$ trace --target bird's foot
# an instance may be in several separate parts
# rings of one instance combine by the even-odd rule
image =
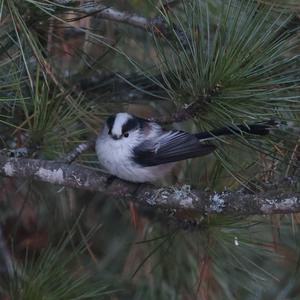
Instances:
[[[111,176],[108,176],[106,181],[106,185],[109,186],[113,183],[113,181],[117,179],[118,178],[114,175],[109,175]]]

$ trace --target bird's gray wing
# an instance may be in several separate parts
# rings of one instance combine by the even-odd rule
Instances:
[[[215,150],[216,146],[209,144],[201,144],[197,138],[193,135],[182,131],[173,130],[165,133],[155,139],[145,141],[140,144],[133,149],[133,158],[135,162],[143,166],[153,166],[183,160],[190,158],[206,155],[210,153]]]

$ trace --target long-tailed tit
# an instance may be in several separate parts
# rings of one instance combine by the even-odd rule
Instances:
[[[165,176],[172,168],[176,162],[187,159],[206,155],[214,151],[217,147],[212,144],[205,143],[205,141],[210,140],[222,135],[247,133],[252,134],[264,135],[269,133],[268,125],[264,124],[256,124],[247,126],[243,125],[232,127],[226,127],[211,131],[192,134],[183,131],[175,130],[170,131],[162,129],[158,123],[137,117],[128,113],[118,113],[109,117],[106,122],[96,141],[96,152],[100,162],[111,174],[128,181],[137,182],[153,182]]]

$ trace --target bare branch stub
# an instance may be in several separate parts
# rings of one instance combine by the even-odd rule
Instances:
[[[69,164],[76,160],[81,154],[85,152],[94,147],[95,147],[95,143],[96,139],[95,137],[91,138],[85,143],[82,143],[77,146],[71,151],[66,155],[59,160],[60,161],[65,163],[69,163]]]

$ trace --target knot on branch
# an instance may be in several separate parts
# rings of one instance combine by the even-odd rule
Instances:
[[[188,49],[190,43],[190,39],[184,31],[175,24],[176,23],[170,22],[169,24],[161,17],[157,17],[150,20],[148,25],[148,29],[150,29],[156,36],[166,38],[164,39],[180,42],[183,49]]]

